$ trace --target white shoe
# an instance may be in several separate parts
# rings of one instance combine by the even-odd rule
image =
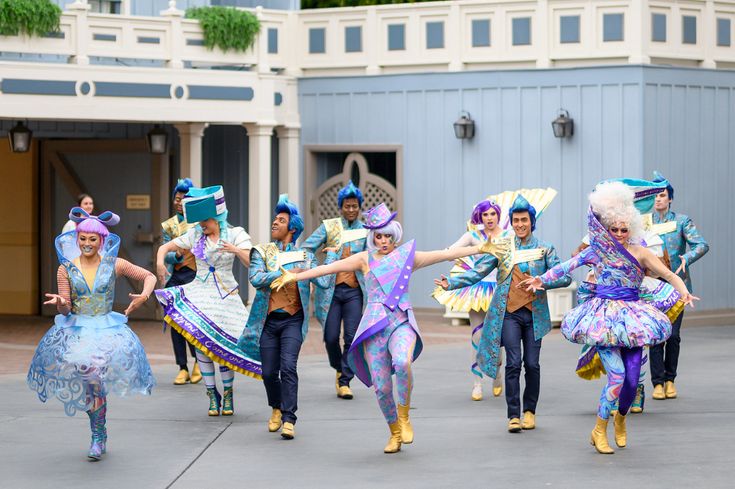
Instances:
[[[483,399],[482,384],[477,383],[479,384],[475,384],[473,388],[471,397],[473,401],[479,401]]]

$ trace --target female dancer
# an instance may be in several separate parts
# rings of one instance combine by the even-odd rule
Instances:
[[[234,259],[238,258],[245,267],[249,266],[249,252],[252,247],[250,237],[242,227],[233,227],[227,223],[227,211],[222,186],[205,188],[190,188],[183,202],[184,215],[187,222],[199,224],[182,236],[176,238],[160,247],[157,254],[157,273],[161,284],[165,283],[166,268],[164,261],[167,253],[179,250],[190,250],[196,259],[196,278],[187,284],[156,290],[156,297],[163,307],[165,315],[164,320],[197,348],[196,356],[205,382],[209,403],[208,416],[220,415],[227,416],[234,414],[233,391],[234,371],[256,378],[261,376],[260,360],[248,358],[236,345],[247,321],[249,314],[239,295],[239,286],[232,273]],[[224,391],[224,397],[217,391],[213,361],[218,363]]]
[[[138,338],[127,326],[127,315],[145,303],[155,286],[155,278],[153,274],[117,256],[120,244],[119,236],[109,233],[108,227],[119,223],[119,217],[109,211],[97,216],[88,215],[82,208],[74,207],[69,216],[76,225],[76,230],[62,234],[55,239],[55,246],[60,265],[57,274],[58,294],[45,293],[48,299],[44,304],[55,305],[59,313],[55,318],[55,324],[42,338],[36,350],[27,377],[28,386],[36,392],[43,403],[52,395],[63,403],[67,415],[72,416],[79,410],[85,410],[89,416],[92,435],[88,458],[97,462],[106,451],[107,432],[106,428],[107,394],[111,392],[123,396],[135,394],[149,395],[155,383],[144,349]],[[115,278],[120,275],[144,282],[142,294],[129,294],[131,301],[123,315],[112,311],[114,296]]]
[[[602,182],[589,197],[590,203],[588,218],[590,246],[570,260],[554,267],[543,275],[527,279],[518,285],[536,291],[546,284],[582,265],[590,265],[595,269],[596,285],[593,296],[566,315],[562,323],[562,334],[572,342],[595,346],[608,378],[599,402],[597,423],[591,434],[591,443],[600,454],[614,453],[607,440],[607,426],[610,413],[618,402],[618,413],[615,417],[615,440],[618,447],[625,447],[627,439],[625,417],[635,396],[640,372],[643,346],[659,344],[671,334],[671,323],[665,314],[641,299],[639,289],[647,270],[669,282],[680,293],[682,303],[692,305],[697,298],[689,294],[684,282],[661,263],[654,254],[638,243],[643,229],[641,215],[635,207],[633,190],[621,182]]]
[[[494,270],[475,285],[453,290],[445,290],[441,287],[437,287],[431,295],[441,304],[449,307],[456,312],[468,312],[471,327],[472,363],[470,369],[474,379],[474,384],[471,396],[473,401],[479,401],[483,399],[482,383],[483,373],[478,367],[476,360],[480,334],[497,280],[497,271]],[[499,225],[501,210],[500,206],[493,200],[481,200],[473,209],[467,232],[462,235],[450,248],[478,245],[487,240],[499,237],[503,234],[503,230]],[[471,256],[457,260],[450,274],[462,273],[473,268],[477,257]],[[493,381],[493,394],[496,398],[502,394],[502,374],[498,373]],[[502,364],[502,351],[500,360]]]
[[[374,384],[379,406],[389,425],[391,436],[384,450],[385,454],[399,452],[402,443],[411,444],[414,436],[409,417],[410,396],[413,386],[411,364],[420,354],[422,346],[419,330],[408,295],[408,285],[413,270],[437,263],[480,253],[478,246],[472,246],[426,252],[416,251],[414,240],[397,247],[402,235],[402,227],[384,203],[365,213],[364,227],[368,229],[367,250],[330,264],[325,264],[303,272],[293,273],[282,269],[282,275],[272,283],[271,288],[281,288],[289,283],[342,272],[364,271],[368,302],[353,342],[347,354],[350,366],[360,380],[368,387]],[[396,410],[391,376],[394,372],[396,376],[399,403]]]

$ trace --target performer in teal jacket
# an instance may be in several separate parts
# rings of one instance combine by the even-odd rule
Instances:
[[[666,190],[656,195],[653,217],[653,231],[663,239],[665,251],[665,260],[673,272],[683,279],[690,293],[692,289],[689,267],[708,252],[709,246],[688,216],[671,211],[670,207],[674,197],[674,189],[668,182]],[[680,329],[683,318],[683,312],[672,324],[672,333],[666,342],[650,347],[651,380],[654,386],[653,398],[659,400],[677,398],[677,391],[674,384],[677,373],[678,360],[680,349]],[[667,180],[660,174],[654,171],[654,181],[663,181]]]
[[[494,270],[498,269],[497,286],[484,322],[477,358],[478,365],[486,375],[495,379],[501,346],[505,347],[507,360],[505,373],[507,413],[509,419],[508,430],[513,433],[535,428],[535,416],[540,387],[540,359],[541,340],[551,329],[550,315],[545,291],[527,292],[516,285],[526,278],[542,274],[560,262],[554,246],[533,236],[536,220],[536,210],[523,196],[519,195],[510,210],[510,218],[515,236],[492,240],[491,249],[480,248],[492,254],[480,258],[473,269],[461,275],[434,281],[438,285],[448,290],[469,286],[479,281]],[[567,274],[552,283],[546,285],[546,289],[565,287],[571,283],[571,279]],[[523,395],[523,423],[521,423],[520,375],[522,363],[525,371],[525,389]]]
[[[346,355],[349,350],[362,315],[363,305],[367,302],[364,296],[366,290],[362,271],[339,273],[331,277],[329,287],[325,289],[317,288],[315,292],[315,315],[322,325],[325,343],[330,365],[336,372],[336,380],[335,387],[339,398],[352,400],[353,394],[349,386],[354,375],[348,364]],[[363,202],[363,194],[350,180],[348,184],[338,192],[338,205],[340,209],[341,217],[324,220],[311,236],[303,242],[302,247],[315,253],[323,245],[327,251],[329,260],[343,259],[365,250],[367,231],[359,218],[360,212]],[[340,344],[340,335],[344,323],[343,334],[344,348]]]

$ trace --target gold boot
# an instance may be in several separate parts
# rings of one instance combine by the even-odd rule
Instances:
[[[482,384],[480,383],[476,383],[473,388],[471,396],[472,401],[480,401],[483,399]]]
[[[190,378],[190,382],[193,384],[197,384],[198,383],[202,380],[202,376],[200,368],[198,362],[195,362],[192,370]]]
[[[614,418],[614,426],[615,442],[618,447],[622,448],[626,446],[627,436],[625,416],[617,413]]]
[[[282,414],[279,409],[273,408],[271,417],[268,422],[268,432],[277,432],[281,428],[282,422]]]
[[[396,422],[389,424],[389,428],[391,435],[387,444],[384,449],[384,453],[395,453],[400,451],[401,445],[401,424],[399,419]]]
[[[600,454],[613,454],[614,450],[609,445],[607,438],[607,430],[608,420],[597,417],[596,425],[591,434],[590,442]]]
[[[342,399],[349,400],[353,399],[353,393],[350,388],[349,386],[339,386],[338,391],[338,397]]]
[[[295,435],[295,428],[293,423],[288,422],[284,422],[283,425],[281,432],[281,438],[289,440],[294,439]]]
[[[677,391],[676,389],[673,381],[667,381],[666,380],[664,389],[665,393],[665,398],[668,399],[673,399],[677,397]]]
[[[174,385],[182,385],[187,384],[190,380],[189,374],[188,370],[184,369],[180,369],[179,373],[178,373],[173,382]]]
[[[405,404],[405,406],[398,404],[397,408],[398,412],[398,421],[400,425],[401,433],[401,442],[404,444],[411,444],[414,438],[414,434],[412,426],[409,417],[409,412],[410,406]]]
[[[666,395],[665,394],[663,385],[659,384],[658,384],[654,386],[654,390],[652,396],[653,399],[658,400],[662,400],[666,399]]]
[[[515,417],[514,418],[510,418],[508,424],[508,432],[513,433],[520,433],[522,429],[521,422],[519,418]]]
[[[525,411],[523,416],[523,420],[521,426],[522,430],[530,430],[535,429],[535,414],[529,411]]]

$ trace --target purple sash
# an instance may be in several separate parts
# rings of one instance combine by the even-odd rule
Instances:
[[[598,284],[595,291],[595,297],[611,300],[634,301],[638,301],[640,298],[639,293],[639,289],[630,287],[614,286],[600,285]]]

